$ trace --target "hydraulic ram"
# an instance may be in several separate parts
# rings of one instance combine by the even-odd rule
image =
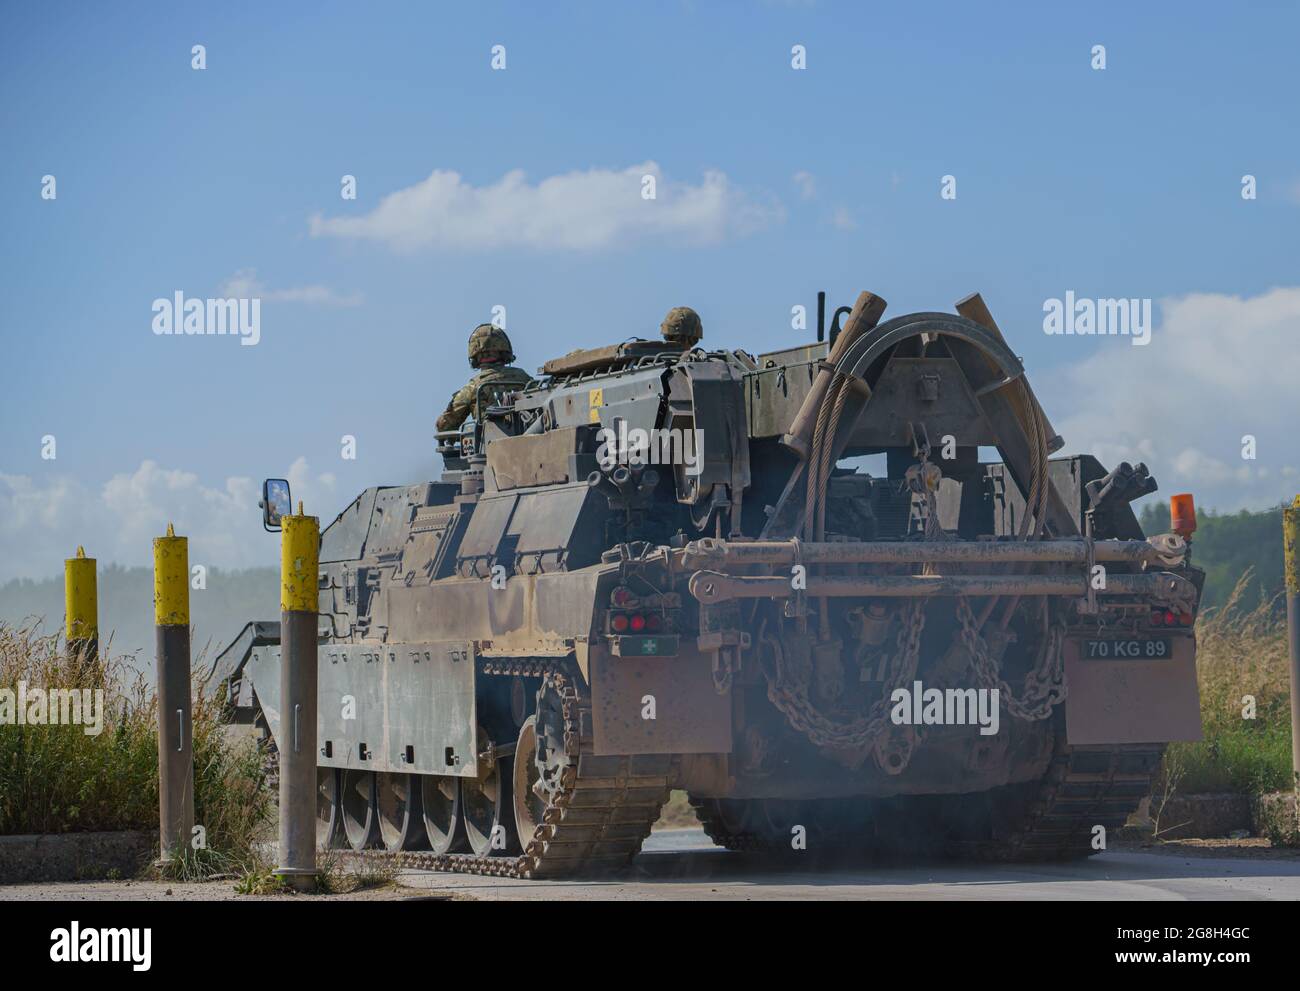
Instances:
[[[807,576],[804,592],[808,598],[841,597],[1086,596],[1087,577],[1080,575],[889,576]],[[785,598],[796,594],[790,576],[739,576],[699,570],[691,578],[688,586],[692,595],[703,604],[745,598]],[[1195,601],[1195,587],[1183,577],[1167,573],[1136,575],[1118,574],[1108,576],[1104,588],[1095,590],[1100,596],[1142,596],[1170,602]]]
[[[908,541],[822,542],[798,543],[791,541],[732,541],[704,538],[689,542],[682,551],[682,564],[688,568],[724,568],[760,564],[893,564],[946,562],[995,563],[1086,563],[1089,559],[1089,540],[1070,538],[1030,541],[968,541],[954,540]],[[1091,542],[1092,560],[1099,563],[1157,563],[1161,553],[1148,542],[1135,540],[1100,540]]]

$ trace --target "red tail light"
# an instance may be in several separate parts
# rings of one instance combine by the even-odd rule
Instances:
[[[662,627],[662,617],[658,614],[651,614],[646,617],[646,629],[650,632],[656,632]]]
[[[646,625],[646,620],[644,616],[640,614],[633,614],[630,618],[630,627],[633,632],[640,632],[644,630]]]
[[[1151,613],[1150,620],[1151,625],[1156,626],[1163,625],[1164,619],[1164,613],[1159,611],[1155,611]]]
[[[629,625],[628,617],[624,614],[616,614],[611,619],[611,628],[616,632],[620,633],[626,631]]]

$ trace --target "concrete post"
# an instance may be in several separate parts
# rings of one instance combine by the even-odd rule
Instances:
[[[1293,772],[1293,785],[1296,792],[1296,815],[1300,820],[1300,495],[1296,495],[1292,505],[1283,509],[1285,589],[1290,667],[1291,733]]]
[[[97,656],[98,644],[96,559],[85,557],[84,547],[78,546],[75,558],[65,560],[65,594],[66,638],[69,652],[75,656],[80,655],[83,664]]]
[[[187,853],[194,824],[194,766],[192,745],[191,662],[189,616],[189,575],[187,538],[175,535],[173,526],[169,524],[166,536],[153,539],[157,675],[159,771],[160,864]]]
[[[300,890],[312,890],[316,877],[317,709],[317,651],[319,520],[305,515],[299,502],[298,514],[282,517],[281,650],[280,772],[279,866],[275,873],[286,883]]]

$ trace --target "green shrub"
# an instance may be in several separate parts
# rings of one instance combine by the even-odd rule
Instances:
[[[1197,622],[1197,665],[1204,735],[1202,742],[1170,744],[1169,759],[1183,770],[1179,792],[1233,792],[1251,794],[1292,788],[1289,700],[1289,671],[1285,625],[1274,603],[1265,601],[1250,609],[1242,605],[1254,577],[1249,571],[1242,576],[1223,607],[1205,612]],[[1255,718],[1242,718],[1246,695],[1255,699]]]
[[[135,830],[158,830],[158,756],[156,700],[153,690],[119,658],[111,659],[111,644],[94,660],[70,654],[58,636],[39,635],[33,627],[0,626],[0,687],[17,691],[20,681],[30,689],[78,688],[103,691],[104,725],[99,735],[88,735],[83,725],[0,725],[0,834]],[[250,739],[231,744],[223,728],[219,703],[197,692],[192,710],[195,772],[195,821],[205,827],[206,850],[193,851],[175,865],[176,876],[193,876],[240,869],[270,818],[271,796],[265,787],[261,753]]]

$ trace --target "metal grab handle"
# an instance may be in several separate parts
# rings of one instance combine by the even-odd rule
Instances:
[[[184,744],[184,730],[185,726],[184,719],[184,710],[179,708],[176,711],[178,719],[178,737],[177,752],[183,752]]]
[[[295,753],[300,752],[300,718],[301,704],[295,704],[294,709],[294,749]]]

